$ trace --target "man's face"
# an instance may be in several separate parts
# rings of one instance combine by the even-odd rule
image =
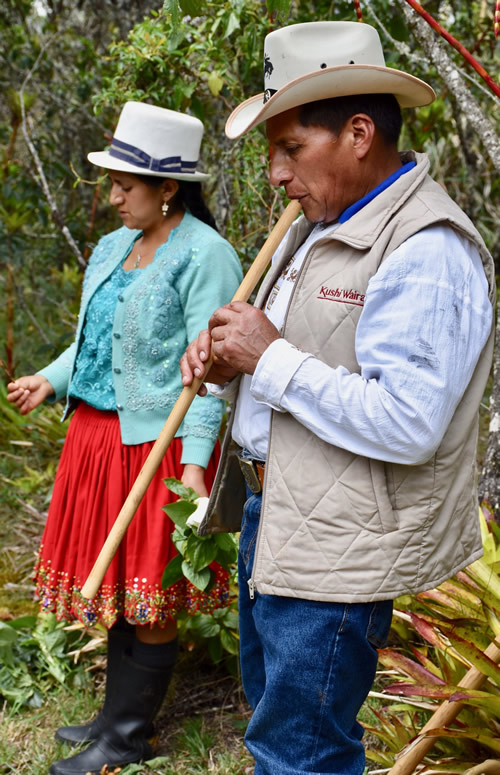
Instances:
[[[298,120],[299,108],[294,108],[267,120],[266,127],[271,152],[270,171],[270,180],[273,185],[284,186],[288,198],[300,200],[305,216],[311,221],[328,223],[335,220],[345,209],[359,198],[356,193],[359,186],[355,179],[356,168],[348,139],[348,132],[345,127],[337,138],[327,128],[315,126],[304,127]]]

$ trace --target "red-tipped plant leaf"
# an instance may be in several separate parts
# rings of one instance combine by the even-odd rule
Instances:
[[[443,631],[447,638],[451,638],[451,635],[470,643],[482,652],[489,646],[491,639],[486,631],[486,623],[484,623],[480,629],[476,627],[467,625],[461,623],[450,623],[449,628]]]
[[[411,612],[410,616],[413,625],[419,634],[432,645],[441,650],[446,652],[448,645],[435,628],[427,619],[424,615],[418,615]]]
[[[459,730],[444,728],[438,728],[430,730],[418,738],[434,737],[470,739],[485,746],[500,754],[500,740],[498,736],[481,729],[468,727],[464,729]]]
[[[470,690],[458,688],[456,692],[451,695],[449,699],[450,702],[464,702],[485,709],[498,718],[500,718],[500,696],[489,693],[476,690]]]
[[[451,629],[445,633],[457,651],[486,676],[495,682],[497,686],[500,686],[500,666],[495,663],[492,659],[487,656],[479,649],[470,642],[462,638]]]
[[[460,687],[442,685],[438,686],[434,684],[429,685],[423,684],[402,683],[391,684],[383,689],[386,693],[407,696],[427,697],[440,700],[447,700],[453,695],[459,693]]]
[[[465,575],[461,581],[455,577],[441,584],[439,587],[445,594],[459,601],[462,600],[470,607],[474,608],[480,606],[481,600],[476,590],[473,590],[470,585],[465,583],[466,576]]]
[[[420,664],[412,660],[394,649],[381,649],[379,652],[379,661],[386,667],[397,670],[412,678],[417,681],[424,681],[427,683],[444,684],[443,679],[433,673]]]
[[[463,599],[456,599],[450,595],[445,593],[441,588],[429,590],[421,595],[423,599],[434,601],[439,604],[444,615],[451,619],[456,617],[480,621],[484,620],[481,609],[480,601],[478,601],[476,606],[469,604]]]
[[[475,582],[482,587],[487,589],[496,597],[500,600],[500,578],[497,572],[483,560],[477,560],[471,565],[467,567],[466,571]]]
[[[450,761],[448,759],[446,762],[442,759],[437,763],[425,767],[419,771],[419,775],[438,775],[441,773],[448,773],[448,775],[462,775],[470,768],[476,765],[478,762],[464,762],[455,758]]]
[[[441,671],[437,665],[431,660],[427,654],[427,646],[424,654],[423,650],[415,647],[411,647],[411,651],[418,660],[422,666],[434,675],[440,679],[442,679]]]

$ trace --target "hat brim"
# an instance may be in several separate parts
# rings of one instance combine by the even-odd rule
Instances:
[[[290,82],[276,92],[267,102],[263,103],[263,93],[248,99],[239,105],[231,114],[226,122],[225,131],[229,138],[236,139],[261,122],[288,110],[310,102],[336,97],[376,93],[386,93],[394,95],[401,107],[417,107],[429,104],[435,99],[435,92],[429,85],[415,76],[390,68],[372,65],[356,65],[352,64],[333,67],[307,74]]]
[[[205,173],[200,172],[188,173],[170,173],[158,172],[141,168],[116,158],[106,151],[89,153],[87,157],[90,162],[96,166],[111,170],[125,172],[137,175],[142,175],[188,181],[201,181],[209,179],[211,176]]]

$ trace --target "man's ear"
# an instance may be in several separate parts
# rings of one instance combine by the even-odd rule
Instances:
[[[367,114],[359,113],[350,118],[352,137],[352,148],[359,161],[367,155],[371,148],[375,139],[376,129],[373,120]]]

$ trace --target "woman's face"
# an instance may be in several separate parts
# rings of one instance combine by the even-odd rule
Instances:
[[[109,197],[110,203],[117,208],[124,225],[131,229],[150,230],[161,224],[163,220],[163,216],[161,208],[164,201],[169,198],[166,192],[166,179],[158,186],[149,185],[134,174],[116,171],[109,171],[109,176],[111,180],[111,189]]]

